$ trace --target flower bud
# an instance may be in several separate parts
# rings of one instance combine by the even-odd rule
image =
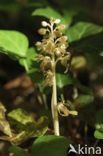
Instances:
[[[45,21],[42,21],[41,24],[41,25],[45,27],[49,24]]]
[[[62,44],[60,48],[64,50],[65,48],[66,50],[66,48],[65,44]]]
[[[62,21],[60,19],[56,19],[55,22],[55,24],[58,24]]]
[[[63,31],[66,27],[67,26],[63,24],[57,27],[58,30]]]
[[[54,32],[56,37],[61,37],[62,35],[63,34],[59,31],[56,31]]]
[[[48,56],[45,56],[45,61],[50,61],[52,59]]]
[[[34,45],[39,46],[41,45],[41,42],[37,41],[39,42],[35,42],[37,43]]]
[[[68,39],[68,37],[67,36],[63,36],[63,38],[66,42]]]
[[[45,51],[46,49],[45,45],[44,47],[43,45],[42,50]]]
[[[59,57],[61,56],[61,52],[58,47],[57,49],[56,47],[55,52],[56,56]]]
[[[49,21],[50,21],[51,24],[54,20],[52,16]]]
[[[41,35],[45,35],[46,33],[46,29],[42,28],[41,27],[38,31],[39,34]]]
[[[56,56],[60,57],[61,56],[61,52],[59,51],[57,51],[55,52]]]

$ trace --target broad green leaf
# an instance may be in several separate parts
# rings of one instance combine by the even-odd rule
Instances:
[[[22,57],[26,57],[26,55],[28,47],[28,38],[23,34],[17,31],[7,30],[0,30],[0,52],[1,52],[13,57],[13,58],[20,57],[20,58]]]
[[[0,131],[1,131],[5,134],[11,137],[12,135],[9,122],[5,119],[1,119],[3,120],[0,120]]]
[[[35,15],[43,16],[47,18],[54,17],[56,19],[61,18],[61,15],[56,11],[52,8],[50,7],[46,7],[48,8],[39,8],[35,10],[32,14],[32,16],[37,16]]]
[[[48,135],[49,136],[44,136],[40,137],[35,141],[34,142],[32,146],[31,155],[32,156],[36,155],[37,156],[42,156],[40,155],[45,156],[67,156],[67,150],[71,141],[66,138],[62,136]]]
[[[27,54],[26,55],[28,59],[35,61],[37,60],[38,53],[34,47],[30,47],[29,49],[28,47]]]
[[[30,138],[38,137],[44,135],[46,133],[48,126],[48,122],[47,117],[43,116],[41,117],[36,121],[24,110],[19,108],[14,110],[9,113],[8,114],[9,119],[11,127],[15,130],[16,134],[12,137],[9,139],[12,144],[16,145],[20,144],[25,141],[29,139]]]
[[[2,104],[1,102],[0,104],[0,131],[1,131],[5,134],[11,137],[12,135],[9,123],[6,119],[5,115],[6,109]]]
[[[103,132],[98,131],[100,130],[95,130],[94,134],[95,138],[99,139],[103,139]]]
[[[91,23],[85,22],[79,22],[73,26],[69,29],[68,30],[67,35],[69,39],[70,44],[71,42],[71,47],[76,50],[78,51],[89,52],[96,53],[98,52],[101,56],[101,52],[103,52],[103,45],[101,41],[103,40],[103,27],[101,26],[96,25]]]
[[[21,148],[17,146],[11,146],[9,149],[9,151],[13,153],[14,155],[15,156],[30,156],[30,154],[29,153],[25,151]]]
[[[63,17],[69,27],[72,22],[73,20],[73,18],[68,12],[68,10],[62,10],[63,14]],[[67,28],[66,30],[68,30]],[[65,31],[65,33],[66,33],[66,32]]]
[[[47,117],[43,117],[43,116],[39,118],[37,122],[33,123],[33,122],[28,123],[23,127],[22,125],[22,128],[20,132],[10,139],[10,142],[15,145],[18,145],[27,140],[31,138],[39,137],[44,135],[46,132],[48,128],[48,122]],[[15,130],[16,132],[16,129]]]
[[[37,16],[35,15],[42,16],[43,16],[47,18],[53,17],[55,19],[61,19],[61,22],[65,24],[67,24],[67,22],[59,12],[54,9],[50,7],[46,7],[48,8],[40,8],[35,10],[32,14],[32,16]]]
[[[23,58],[19,59],[19,61],[20,65],[24,66],[27,72],[32,68],[34,61],[38,60],[37,59],[38,54],[37,53],[36,49],[34,47],[30,47],[30,49],[29,47],[26,54],[26,58]]]
[[[101,26],[96,25],[91,23],[85,22],[79,22],[77,23],[68,30],[69,42],[73,42],[84,38],[89,36],[97,34],[101,32],[103,32],[103,27]]]
[[[57,73],[56,76],[56,83],[58,88],[62,88],[67,85],[72,84],[72,78],[70,74],[65,75],[67,74],[63,74]]]
[[[30,113],[27,113],[24,109],[20,108],[16,109],[15,109],[8,113],[8,117],[11,119],[21,123],[24,125],[25,125],[30,122],[34,122],[34,119],[28,114]]]

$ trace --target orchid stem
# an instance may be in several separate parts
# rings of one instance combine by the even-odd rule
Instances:
[[[53,83],[53,87],[52,100],[52,111],[53,119],[54,131],[55,135],[59,136],[59,121],[58,116],[57,103],[57,94],[56,81],[55,71],[54,69]]]

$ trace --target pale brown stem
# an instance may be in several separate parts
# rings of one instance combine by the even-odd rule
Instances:
[[[53,71],[53,75],[54,73],[53,78],[53,86],[52,99],[52,113],[53,119],[54,131],[55,135],[59,136],[59,121],[58,116],[57,103],[57,94],[56,81],[55,67],[54,65]],[[55,61],[54,62],[55,64]]]
[[[57,101],[57,94],[56,79],[56,73],[55,69],[56,69],[55,54],[53,52],[52,57],[52,66],[53,78],[53,82],[52,97],[51,103],[52,111],[53,122],[54,130],[54,134],[58,136],[60,135],[59,132],[59,121],[58,116]],[[52,23],[51,28],[51,32],[53,36],[53,27],[54,23]]]

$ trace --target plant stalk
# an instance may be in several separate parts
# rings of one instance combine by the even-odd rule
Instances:
[[[57,94],[56,81],[56,76],[55,72],[56,74],[55,70],[55,66],[54,64],[53,72],[54,76],[53,74],[53,86],[52,99],[52,113],[53,119],[54,131],[55,135],[59,136],[59,121],[58,116],[57,103]],[[55,65],[55,61],[54,59],[54,63]]]

